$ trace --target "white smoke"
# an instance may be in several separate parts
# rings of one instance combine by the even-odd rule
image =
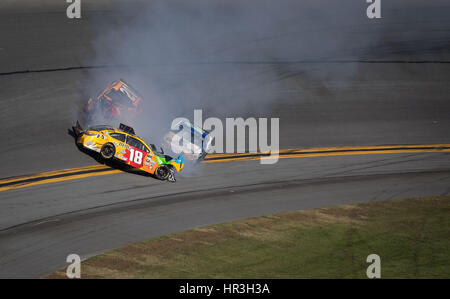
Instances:
[[[439,23],[447,17],[438,10],[446,2],[439,0],[441,6],[435,5],[428,6],[419,1],[399,1],[395,3],[383,1],[383,20],[369,20],[366,15],[367,1],[345,0],[338,1],[326,0],[182,0],[132,1],[118,1],[104,17],[99,17],[93,42],[96,56],[88,61],[88,65],[111,65],[117,68],[92,71],[88,80],[97,92],[108,83],[122,77],[141,92],[145,99],[145,111],[137,121],[136,127],[138,134],[156,140],[160,140],[174,118],[182,116],[192,119],[194,109],[202,109],[208,117],[265,117],[283,94],[285,79],[297,74],[311,82],[324,82],[324,88],[345,88],[358,70],[357,60],[381,59],[408,52],[414,54],[417,49],[408,45],[407,41],[423,38],[422,49],[432,49],[433,40],[424,33],[430,28],[439,28]],[[427,10],[434,18],[423,16]],[[415,26],[407,30],[403,29],[411,24]],[[330,61],[330,65],[320,63]],[[409,36],[403,36],[406,31]]]

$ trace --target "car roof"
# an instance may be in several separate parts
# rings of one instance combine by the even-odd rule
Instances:
[[[152,149],[151,148],[143,139],[138,136],[121,130],[115,127],[103,125],[99,125],[97,126],[93,126],[88,128],[88,130],[99,131],[97,132],[104,131],[111,131],[107,133],[120,133],[137,139],[143,143],[150,149]]]
[[[117,128],[114,128],[114,133],[121,133],[126,135],[137,139],[146,144],[146,143],[143,139],[136,135],[123,131]]]
[[[96,126],[91,126],[87,129],[90,130],[96,131],[111,130],[115,130],[115,128],[111,126],[105,125],[94,125]]]

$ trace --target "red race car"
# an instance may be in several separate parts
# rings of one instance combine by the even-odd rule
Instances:
[[[101,117],[103,121],[120,121],[133,119],[136,115],[142,111],[142,104],[143,100],[137,91],[122,79],[113,82],[94,99],[90,98],[84,108],[84,112],[88,115],[88,118]]]

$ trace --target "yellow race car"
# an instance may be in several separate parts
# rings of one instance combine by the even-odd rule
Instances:
[[[175,172],[182,171],[184,164],[182,154],[176,159],[164,154],[164,152],[159,152],[153,144],[147,145],[142,139],[135,135],[134,129],[121,123],[118,129],[110,126],[93,126],[84,131],[77,120],[76,125],[72,127],[78,146],[99,153],[104,160],[118,160],[130,166],[154,175],[160,179],[175,182]]]

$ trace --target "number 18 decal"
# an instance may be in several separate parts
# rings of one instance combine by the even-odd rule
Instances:
[[[143,156],[143,152],[136,150],[132,148],[129,149],[130,153],[129,160],[130,164],[137,164],[132,166],[134,166],[138,165],[140,167],[142,164]]]

